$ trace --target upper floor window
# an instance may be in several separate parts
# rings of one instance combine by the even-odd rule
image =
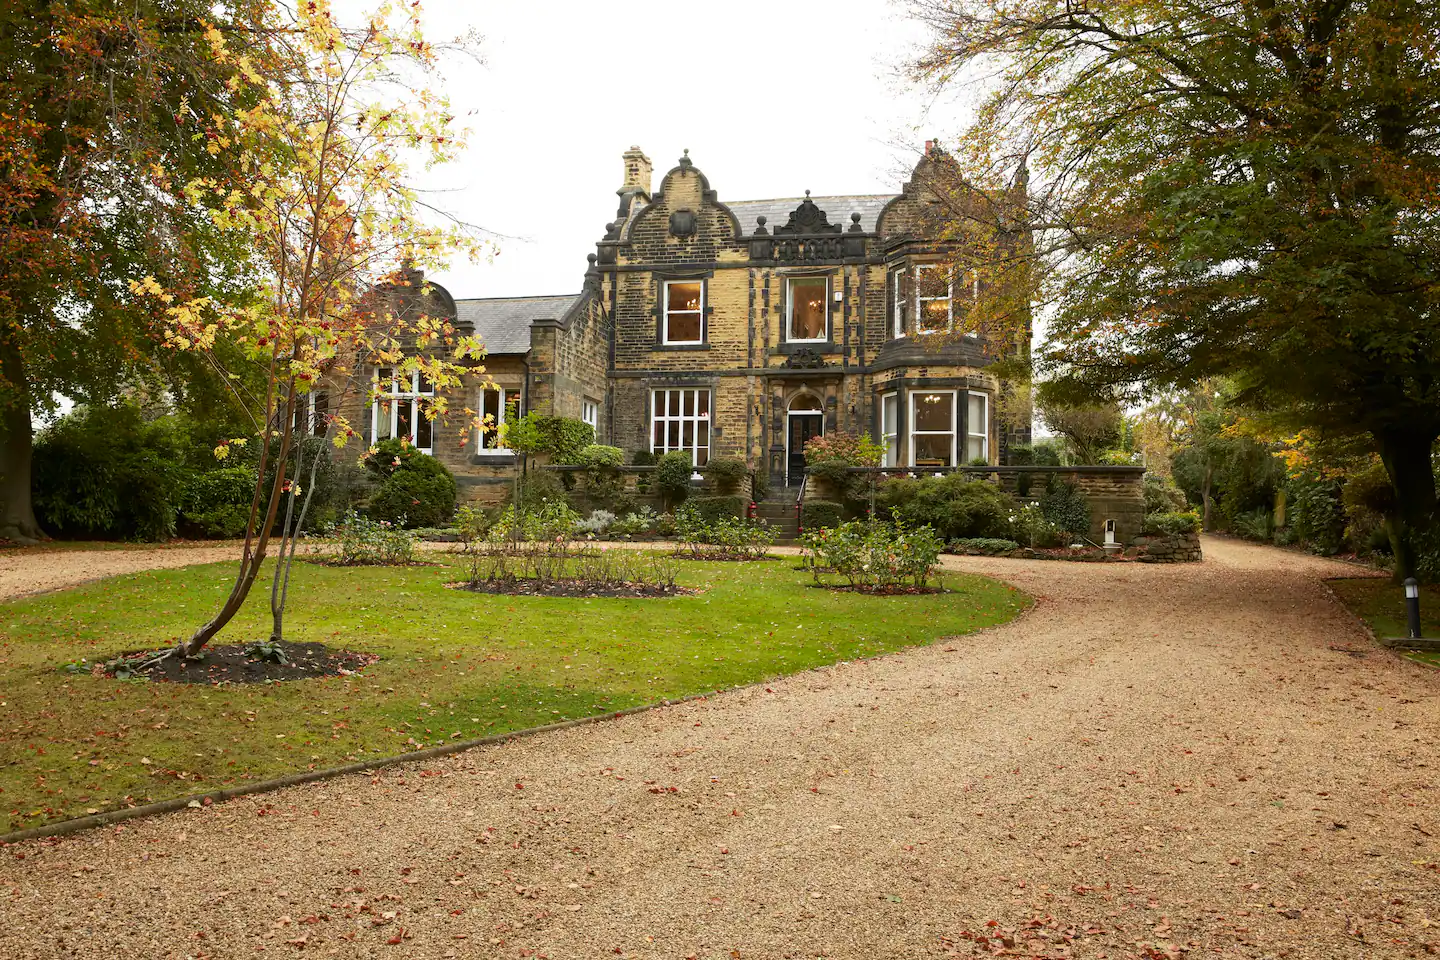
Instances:
[[[828,339],[828,279],[824,277],[806,277],[788,279],[787,303],[788,307],[787,340],[791,342],[804,342],[823,341]]]
[[[590,399],[586,398],[582,399],[581,410],[581,420],[596,430],[598,435],[598,403]]]
[[[893,303],[892,316],[892,337],[897,338],[906,337],[909,328],[910,280],[909,271],[902,267],[890,270]]]
[[[508,421],[521,415],[521,392],[519,388],[497,386],[481,390],[480,413],[481,417],[480,442],[479,446],[481,450],[504,451],[508,449],[503,443],[500,433],[501,427]]]
[[[710,390],[702,388],[657,389],[652,392],[652,420],[651,451],[660,454],[676,451],[685,451],[691,455],[692,463],[698,467],[707,464],[709,451],[711,396]]]
[[[394,368],[385,367],[375,370],[371,436],[374,442],[395,438],[406,439],[422,452],[431,453],[433,449],[433,423],[425,414],[425,410],[434,394],[434,387],[417,371],[407,375],[397,374]]]
[[[662,327],[662,343],[667,344],[698,344],[704,341],[704,282],[700,280],[688,281],[668,281],[663,284],[664,313]]]
[[[983,393],[970,392],[968,396],[968,402],[966,422],[966,462],[988,461],[988,441],[989,437],[988,418],[988,396]]]
[[[915,266],[917,306],[917,333],[928,334],[949,331],[953,322],[953,286],[948,268],[940,264],[923,264]]]

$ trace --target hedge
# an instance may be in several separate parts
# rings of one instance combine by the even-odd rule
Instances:
[[[725,496],[702,496],[689,498],[687,503],[698,515],[703,522],[710,524],[724,518],[745,519],[748,503],[746,498],[736,495]]]
[[[804,530],[811,531],[822,528],[831,528],[839,526],[843,521],[843,508],[841,504],[832,501],[820,500],[812,500],[803,503],[801,513],[801,523]]]

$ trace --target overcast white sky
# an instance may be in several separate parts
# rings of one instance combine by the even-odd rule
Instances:
[[[433,204],[502,236],[494,263],[462,264],[434,277],[458,298],[578,292],[589,254],[616,211],[622,152],[635,143],[654,161],[656,185],[686,149],[723,201],[794,196],[898,191],[927,137],[950,139],[968,108],[963,95],[939,104],[898,76],[897,67],[924,39],[923,31],[887,0],[732,0],[726,4],[663,2],[481,2],[427,0],[428,34],[437,41],[474,29],[482,35],[483,66],[457,60],[446,63],[446,91],[473,131],[466,159],[423,178]]]

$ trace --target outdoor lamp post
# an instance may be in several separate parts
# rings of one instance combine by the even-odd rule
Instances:
[[[1409,634],[1409,639],[1421,639],[1421,627],[1419,601],[1418,582],[1413,576],[1405,579],[1404,584]]]

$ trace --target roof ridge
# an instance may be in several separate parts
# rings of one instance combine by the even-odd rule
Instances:
[[[457,304],[461,302],[514,300],[527,300],[573,298],[581,295],[582,291],[577,291],[572,293],[537,295],[527,295],[484,297],[473,297],[455,298]]]
[[[812,201],[818,199],[865,198],[877,199],[876,198],[901,196],[898,191],[885,193],[845,194],[828,194],[809,196]],[[778,197],[730,200],[724,201],[728,206],[737,203],[765,203],[794,200],[802,201],[808,197],[802,196],[793,196],[789,197]]]

